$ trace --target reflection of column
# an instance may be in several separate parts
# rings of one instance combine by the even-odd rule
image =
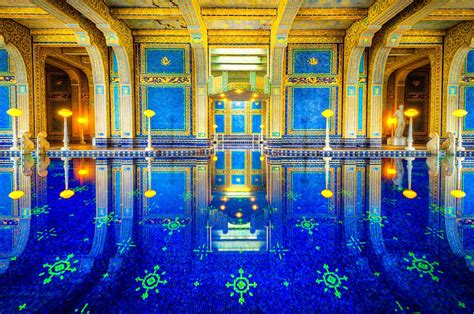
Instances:
[[[196,242],[202,249],[211,250],[211,242],[210,231],[207,227],[208,221],[208,210],[210,190],[209,173],[209,164],[198,164],[196,168],[196,199],[196,212],[195,219],[196,223],[195,227],[196,231]],[[204,248],[201,247],[204,245]]]
[[[457,180],[454,169],[454,165],[455,161],[454,158],[451,158],[443,160],[443,176],[442,180],[443,196],[443,205],[445,216],[445,229],[448,242],[454,254],[458,256],[463,256],[463,247],[458,234],[458,226],[457,217],[456,213],[458,209],[457,204],[457,199],[450,194],[451,191],[457,189]]]
[[[96,211],[94,237],[92,246],[88,255],[81,260],[81,269],[89,272],[92,268],[96,257],[102,253],[104,248],[107,232],[107,222],[109,219],[113,219],[113,213],[108,214],[108,194],[109,166],[107,160],[96,160]]]
[[[342,187],[343,185],[342,193],[344,209],[344,226],[346,239],[346,243],[350,243],[348,241],[352,239],[357,240],[359,236],[357,230],[356,204],[357,188],[357,177],[355,161],[353,160],[345,160],[342,169],[343,173],[342,180]],[[356,247],[350,247],[356,249]]]
[[[110,260],[108,270],[109,275],[118,271],[122,264],[122,258],[134,244],[132,240],[133,226],[133,220],[134,200],[133,196],[135,172],[133,160],[124,160],[121,166],[121,170],[119,178],[120,182],[116,182],[116,193],[120,193],[120,204],[116,204],[116,209],[121,211],[119,213],[115,213],[120,217],[119,219],[120,223],[116,223],[119,229],[119,236],[116,242],[117,250],[115,256]]]
[[[18,200],[12,201],[14,205],[11,209],[11,216],[3,217],[5,219],[18,219],[18,225],[13,227],[15,230],[13,233],[14,237],[12,243],[12,249],[9,251],[0,251],[0,275],[8,270],[10,260],[22,254],[26,247],[30,233],[31,211],[30,212],[31,204],[31,178],[25,175],[19,170],[18,163],[15,163],[16,167],[12,170],[17,174],[11,177],[18,180],[18,190],[24,191],[25,195]],[[12,228],[12,226],[7,226],[7,228]]]
[[[381,255],[385,253],[385,247],[382,232],[381,226],[382,222],[381,207],[381,182],[382,174],[380,160],[371,160],[368,166],[367,180],[368,192],[368,205],[369,210],[368,215],[370,226],[370,236],[374,250],[377,255]]]
[[[265,210],[266,219],[264,220],[268,221],[267,244],[267,250],[273,247],[277,243],[283,244],[283,196],[282,169],[281,165],[272,164],[267,161],[267,197],[271,210],[271,220],[268,214],[270,214],[269,210]]]

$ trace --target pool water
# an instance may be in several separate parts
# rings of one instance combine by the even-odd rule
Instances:
[[[184,158],[177,160],[56,158],[36,160],[15,158],[0,160],[0,313],[28,312],[107,313],[318,312],[331,313],[344,312],[385,313],[389,312],[470,313],[474,312],[474,205],[474,159],[438,159],[280,159],[260,156],[260,151],[219,151],[216,158]],[[26,194],[15,201],[7,196],[14,189]],[[453,196],[452,190],[462,190],[467,196],[458,199]]]

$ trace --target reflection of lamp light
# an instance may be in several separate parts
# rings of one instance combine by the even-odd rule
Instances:
[[[264,155],[261,155],[260,157],[260,161],[264,161],[265,158]]]
[[[19,158],[16,157],[12,158],[13,162],[13,182],[14,188],[13,186],[13,191],[8,194],[9,198],[11,198],[13,200],[17,200],[24,196],[25,194],[24,192],[18,189],[18,176],[19,168],[18,159]]]
[[[397,173],[396,169],[392,168],[388,168],[387,170],[387,174],[390,175],[396,175]]]
[[[458,137],[457,150],[460,151],[464,151],[465,149],[462,145],[463,140],[462,139],[462,118],[468,114],[468,113],[466,110],[462,109],[458,109],[454,111],[453,110],[452,115],[457,118],[458,118]]]
[[[226,206],[225,205],[221,205],[220,207],[220,211],[221,209],[222,211],[226,209]]]
[[[83,144],[87,144],[85,143],[84,134],[84,123],[85,125],[88,121],[87,118],[83,117],[79,117],[77,120],[77,121],[80,125],[80,143]]]
[[[68,129],[67,118],[72,116],[72,111],[68,109],[62,109],[58,111],[58,114],[62,116],[64,119],[64,126],[63,147],[60,149],[64,151],[69,150],[69,146]]]
[[[235,217],[240,218],[244,217],[243,216],[243,213],[239,211],[235,214]]]
[[[86,175],[88,174],[88,170],[86,169],[80,169],[78,172],[79,175],[82,176]]]
[[[12,108],[8,110],[7,109],[7,113],[11,118],[12,116],[12,146],[9,150],[18,150],[18,138],[17,123],[17,119],[21,116],[23,112],[20,109],[16,108]]]
[[[219,160],[218,159],[217,155],[213,155],[215,156],[212,156],[212,160],[215,161]]]
[[[413,199],[417,197],[417,193],[413,190],[412,189],[412,171],[413,167],[412,163],[414,159],[413,157],[408,157],[410,158],[406,158],[407,162],[407,168],[408,184],[408,188],[403,191],[402,193],[405,197],[409,199]]]
[[[155,114],[154,110],[148,109],[144,111],[144,115],[147,117],[148,127],[148,133],[147,146],[145,150],[146,151],[153,151],[152,143],[151,130],[151,119]]]
[[[462,169],[462,160],[464,160],[464,158],[460,157],[458,158],[457,159],[457,176],[456,189],[451,191],[450,194],[454,197],[460,199],[465,197],[466,195],[466,193],[461,189]]]
[[[332,158],[330,157],[324,157],[323,159],[325,163],[325,189],[324,189],[320,192],[323,197],[325,198],[329,198],[333,197],[334,194],[333,193],[328,187],[329,179],[329,167],[330,167],[329,163]]]
[[[255,203],[253,206],[252,204],[252,209],[255,210],[259,209],[258,208],[258,207]]]
[[[405,147],[405,150],[410,151],[414,151],[415,149],[413,146],[413,117],[417,116],[418,115],[418,111],[415,109],[409,109],[404,112],[405,116],[409,117],[409,126],[407,143],[407,147]]]
[[[243,92],[243,90],[239,89],[238,88],[235,92],[235,93],[240,94],[244,93]]]
[[[149,157],[147,157],[146,160],[147,160],[148,178],[148,189],[144,192],[144,196],[147,198],[151,198],[155,196],[156,196],[156,191],[152,189],[152,162],[153,158]]]
[[[326,130],[325,145],[323,149],[325,151],[331,151],[332,149],[329,144],[330,144],[329,131],[329,124],[330,120],[329,120],[334,114],[334,113],[331,109],[327,109],[322,112],[322,116],[326,118]]]
[[[64,171],[64,177],[65,189],[61,192],[60,193],[60,197],[64,199],[68,199],[72,197],[75,193],[73,190],[69,189],[69,162],[70,158],[62,158],[64,163],[64,167],[63,165]]]

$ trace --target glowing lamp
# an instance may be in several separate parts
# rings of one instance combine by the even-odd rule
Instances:
[[[225,97],[225,93],[222,93],[218,96],[222,97]]]
[[[235,217],[240,218],[244,217],[243,216],[243,213],[239,211],[239,213],[238,211],[235,215]]]
[[[452,112],[453,117],[454,116],[460,118],[465,116],[469,113],[466,110],[462,109],[458,109]]]
[[[263,129],[264,127],[264,125],[262,123],[260,126],[260,129]]]
[[[406,110],[404,114],[406,114],[404,115],[410,118],[412,118],[418,115],[420,113],[415,109],[409,109],[407,110]]]
[[[81,124],[86,124],[88,121],[88,119],[84,117],[79,117],[77,120],[78,123]]]
[[[397,173],[396,169],[392,168],[388,168],[390,169],[387,169],[387,174],[390,175],[396,175]]]
[[[251,202],[255,202],[256,198],[255,200],[255,197],[251,197],[250,200]]]
[[[402,194],[407,198],[410,199],[415,199],[413,198],[417,197],[417,193],[413,190],[409,189],[405,189],[407,190],[404,190]]]
[[[332,195],[334,195],[332,191],[328,189],[325,189],[321,191],[321,195],[325,198],[330,198],[334,196]]]
[[[218,126],[215,124],[213,126],[214,129],[217,129]]]
[[[67,118],[69,117],[73,115],[71,114],[73,114],[71,110],[67,109],[62,109],[58,111],[59,116],[60,114],[63,118]]]
[[[257,205],[253,205],[252,208],[253,210],[257,210],[258,208],[258,206]]]
[[[264,161],[265,158],[264,155],[261,155],[260,157],[260,161]]]
[[[449,193],[454,197],[460,199],[465,197],[466,195],[466,193],[464,191],[460,190],[453,190]]]
[[[13,191],[8,194],[9,198],[11,198],[13,200],[17,200],[24,196],[25,193],[23,191],[19,190],[14,190],[16,191]]]
[[[221,205],[220,207],[220,211],[221,209],[222,211],[226,209],[226,206],[225,205]]]
[[[239,89],[238,88],[235,92],[238,94],[244,93],[243,92],[243,90]]]
[[[327,109],[323,111],[322,114],[323,117],[328,118],[332,117],[334,115],[334,111],[330,109]]]
[[[212,160],[215,161],[217,161],[217,156],[212,156]]]
[[[147,198],[151,198],[155,196],[156,196],[156,191],[151,189],[149,190],[148,190],[144,192],[144,196]]]
[[[391,126],[397,124],[397,118],[389,117],[387,121],[388,125]]]
[[[17,108],[12,108],[8,110],[7,109],[7,114],[12,117],[17,117],[21,116],[23,112],[21,112],[23,111]]]
[[[64,199],[68,199],[72,197],[72,195],[73,197],[75,193],[74,191],[70,189],[65,189],[67,190],[63,190],[60,194],[60,197]]]
[[[253,97],[257,98],[255,97],[258,97],[258,95],[259,94],[255,93],[254,92]]]
[[[150,118],[154,116],[155,116],[155,112],[153,110],[149,109],[145,110],[143,114],[147,117]]]
[[[228,198],[227,197],[223,197],[220,199],[224,202],[227,202],[228,200]]]
[[[86,175],[88,174],[88,170],[86,169],[80,169],[78,172],[79,175],[82,176]]]

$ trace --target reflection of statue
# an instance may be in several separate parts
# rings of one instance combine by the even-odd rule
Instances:
[[[445,150],[447,155],[454,155],[455,153],[455,141],[454,134],[451,132],[447,132],[447,137],[445,141],[443,143],[441,147],[441,149]]]
[[[46,155],[48,150],[50,149],[50,145],[48,141],[46,140],[47,136],[47,133],[42,131],[43,132],[39,132],[37,138],[37,151],[38,155]]]
[[[392,180],[393,184],[399,188],[400,190],[402,187],[402,183],[404,175],[404,168],[403,161],[401,158],[397,158],[395,161],[396,175]]]
[[[37,164],[37,172],[40,177],[45,177],[48,175],[48,171],[47,169],[50,163],[50,158],[43,154],[39,156]]]
[[[433,155],[438,155],[439,153],[439,137],[438,133],[434,132],[429,134],[430,139],[426,146],[428,150]]]
[[[438,156],[434,155],[432,155],[426,159],[426,163],[429,169],[429,175],[435,177],[433,176],[437,176],[439,173],[439,161]]]
[[[442,167],[444,174],[444,176],[452,176],[454,173],[455,166],[454,163],[454,158],[451,156],[447,156],[449,157],[444,158],[442,162]]]
[[[34,149],[34,144],[30,139],[30,138],[32,134],[29,132],[26,131],[22,133],[21,144],[22,154],[31,154]]]
[[[32,155],[30,154],[25,154],[21,160],[21,170],[25,176],[30,177],[33,175],[33,167],[35,164],[35,160],[34,160]]]
[[[395,133],[395,137],[399,137],[399,138],[403,137],[404,131],[406,126],[406,122],[404,114],[404,105],[400,105],[398,110],[396,110],[392,116],[396,118],[397,120],[397,127]]]

